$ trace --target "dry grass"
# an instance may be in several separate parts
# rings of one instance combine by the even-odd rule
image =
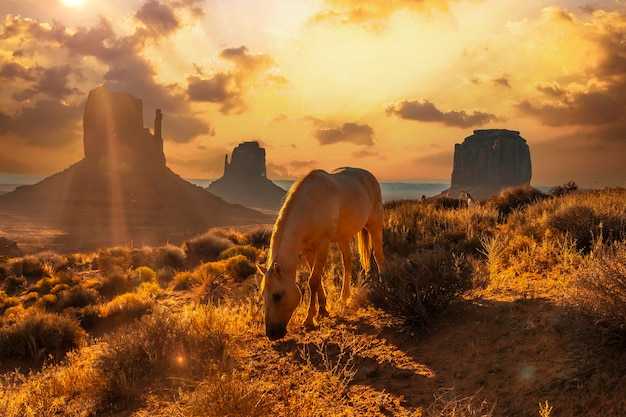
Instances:
[[[387,203],[384,235],[387,264],[381,274],[366,277],[355,262],[353,298],[347,306],[338,302],[342,271],[339,253],[334,247],[324,275],[332,316],[321,319],[319,329],[306,333],[300,325],[307,313],[306,263],[301,261],[297,277],[305,298],[294,314],[286,339],[271,344],[264,336],[262,302],[253,263],[263,261],[269,238],[266,227],[245,233],[224,229],[205,234],[178,247],[146,248],[105,248],[91,254],[60,255],[48,252],[0,262],[0,364],[4,372],[0,379],[0,414],[7,416],[87,416],[91,415],[180,416],[274,415],[279,416],[500,416],[573,415],[582,409],[590,416],[619,415],[625,396],[623,339],[626,322],[625,248],[626,190],[620,189],[585,192],[570,188],[543,196],[530,189],[514,190],[472,209],[454,206],[453,201],[435,201],[430,204],[408,201]]]

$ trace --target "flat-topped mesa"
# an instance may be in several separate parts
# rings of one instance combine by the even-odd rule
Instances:
[[[239,144],[233,151],[230,163],[228,161],[228,155],[225,156],[224,175],[209,185],[207,190],[223,198],[227,201],[240,204],[245,206],[278,211],[286,191],[266,178],[266,156],[265,149],[261,147],[256,140]]]
[[[520,132],[506,129],[487,129],[483,130],[476,130],[460,144],[455,144],[454,160],[450,191],[472,191],[473,196],[480,198],[499,193],[504,189],[529,184],[531,180],[532,172],[530,151],[525,139],[520,136]]]
[[[258,141],[250,141],[239,144],[232,153],[231,163],[228,162],[228,156],[226,154],[224,172],[224,177],[257,177],[266,178],[266,156],[265,149],[260,147]]]
[[[160,110],[156,111],[154,131],[154,135],[150,133],[149,129],[143,127],[143,101],[127,93],[117,92],[110,92],[101,86],[90,91],[85,108],[83,119],[85,159],[91,163],[98,163],[101,167],[113,170],[141,170],[165,167],[165,157],[163,151],[163,140],[161,136],[161,126],[162,114]]]

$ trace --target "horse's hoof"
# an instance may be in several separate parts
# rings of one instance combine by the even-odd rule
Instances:
[[[329,317],[330,315],[328,311],[324,309],[325,310],[320,309],[320,311],[318,313],[319,316],[322,317]]]
[[[316,330],[317,326],[313,323],[309,323],[305,322],[304,325],[305,331],[311,331]]]

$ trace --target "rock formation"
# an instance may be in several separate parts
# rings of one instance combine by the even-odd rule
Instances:
[[[273,210],[279,210],[286,191],[266,178],[266,168],[265,149],[260,147],[258,142],[252,141],[240,144],[233,150],[230,164],[228,160],[228,154],[225,159],[224,175],[209,185],[206,189],[228,201],[250,207]]]
[[[156,109],[154,136],[148,129],[143,127],[143,102],[129,94],[118,92],[110,92],[102,87],[97,87],[89,93],[88,99],[85,107],[83,121],[85,159],[93,164],[97,163],[109,169],[123,169],[135,171],[157,169],[165,165],[165,157],[163,151],[163,140],[161,136],[161,128],[162,114],[160,109]]]
[[[180,178],[166,166],[161,135],[161,123],[163,115],[160,110],[156,110],[154,133],[143,127],[142,101],[126,93],[110,92],[101,87],[90,92],[85,108],[83,121],[85,157],[74,165],[33,185],[23,186],[0,196],[0,217],[3,212],[12,215],[19,213],[35,224],[62,231],[48,249],[61,251],[87,250],[116,245],[160,245],[168,242],[175,244],[206,231],[209,227],[273,223],[275,217],[239,205],[228,203],[204,189]]]
[[[530,151],[525,139],[521,137],[519,132],[505,129],[489,129],[485,130],[476,130],[460,144],[455,144],[454,162],[450,189],[444,192],[454,197],[463,192],[469,192],[476,198],[484,198],[499,193],[504,189],[529,184],[531,180],[532,173]]]

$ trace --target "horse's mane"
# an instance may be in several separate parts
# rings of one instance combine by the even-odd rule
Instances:
[[[319,170],[312,170],[305,176],[292,185],[287,193],[283,204],[279,212],[278,217],[274,225],[270,242],[270,245],[267,258],[267,267],[269,268],[273,264],[274,258],[274,246],[276,242],[281,240],[284,229],[284,225],[288,216],[292,209],[293,203],[295,196],[301,188],[303,183],[308,180],[312,176],[325,171]]]

